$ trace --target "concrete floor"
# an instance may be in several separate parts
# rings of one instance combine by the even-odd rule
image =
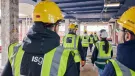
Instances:
[[[98,72],[96,67],[95,67],[91,64],[87,64],[82,68],[81,66],[81,71],[80,76],[98,76]]]
[[[98,76],[98,71],[96,66],[92,66],[94,65],[90,62],[90,58],[88,59],[87,57],[87,62],[84,67],[81,67],[80,70],[80,76]]]
[[[93,66],[92,62],[91,64],[91,58],[90,60],[92,53],[90,53],[89,48],[87,52],[87,56],[86,61],[87,59],[85,66],[80,68],[80,76],[98,76],[98,71],[96,66]]]

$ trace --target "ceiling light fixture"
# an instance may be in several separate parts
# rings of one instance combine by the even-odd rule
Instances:
[[[108,4],[104,4],[104,7],[119,7],[120,5],[120,3],[112,3]]]

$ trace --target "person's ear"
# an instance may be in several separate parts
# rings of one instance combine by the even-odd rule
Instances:
[[[54,32],[55,31],[57,34],[59,30],[59,25],[56,25],[55,28]]]
[[[126,32],[125,36],[125,40],[128,41],[132,39],[132,35],[128,32]]]

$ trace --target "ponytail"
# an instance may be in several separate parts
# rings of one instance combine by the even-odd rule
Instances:
[[[105,42],[105,47],[104,45],[105,49],[105,53],[107,54],[109,51],[109,42],[105,39],[107,38],[104,38],[101,40]]]

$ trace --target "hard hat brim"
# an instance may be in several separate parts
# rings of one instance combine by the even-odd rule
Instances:
[[[131,26],[127,24],[126,25],[126,21],[125,23],[121,21],[119,20],[121,19],[117,20],[117,23],[121,26],[131,31],[135,34],[135,31],[132,26]]]

